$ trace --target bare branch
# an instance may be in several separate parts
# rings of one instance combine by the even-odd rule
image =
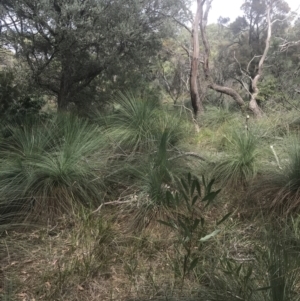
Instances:
[[[279,46],[279,52],[284,52],[288,50],[288,48],[295,46],[298,46],[296,45],[300,44],[300,40],[296,41],[286,41],[286,40],[280,45]]]
[[[197,158],[203,161],[207,161],[207,159],[206,159],[202,156],[194,152],[184,152],[186,153],[182,153],[173,157],[169,158],[168,161],[174,160],[182,157],[188,156],[192,156]]]
[[[253,56],[253,57],[249,62],[247,66],[247,71],[249,74],[249,69],[250,65],[253,61],[253,60],[257,58],[261,58],[263,56],[261,55],[255,55],[257,56]]]
[[[103,206],[110,205],[118,205],[132,203],[132,200],[122,201],[121,202],[118,198],[118,200],[109,202],[103,203],[95,210],[90,214],[94,214],[100,211]]]
[[[192,30],[185,24],[180,21],[173,16],[171,15],[166,14],[162,12],[160,12],[161,16],[162,14],[163,16],[171,19],[184,28],[191,34],[192,34]]]

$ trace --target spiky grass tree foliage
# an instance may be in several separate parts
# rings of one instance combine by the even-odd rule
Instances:
[[[124,94],[120,93],[115,102],[115,111],[112,115],[99,120],[100,124],[105,125],[106,130],[105,133],[109,140],[113,145],[116,151],[121,151],[126,153],[147,152],[154,150],[159,145],[161,136],[164,131],[167,129],[170,135],[169,143],[174,145],[176,144],[187,135],[191,128],[181,117],[181,119],[175,114],[168,112],[157,102],[137,98],[130,93]]]
[[[141,221],[145,216],[149,220],[159,211],[163,211],[166,188],[174,185],[176,176],[181,176],[180,169],[184,166],[179,164],[179,160],[171,160],[175,153],[179,151],[180,146],[192,130],[192,127],[184,117],[180,118],[176,112],[169,111],[161,105],[159,103],[138,98],[129,93],[125,94],[119,94],[115,102],[115,112],[108,116],[100,116],[97,121],[105,135],[110,146],[111,157],[110,164],[112,171],[107,175],[106,179],[116,187],[115,191],[124,198],[130,198],[134,197],[139,201],[134,204],[130,204],[130,210],[134,208],[138,216],[134,219]],[[126,192],[120,191],[120,187],[124,187]]]
[[[228,185],[235,187],[242,185],[246,185],[248,181],[253,179],[257,172],[258,144],[258,140],[252,133],[247,131],[234,130],[231,135],[226,137],[226,147],[225,145],[226,154],[216,164],[212,171],[212,176],[223,184],[227,186]]]
[[[292,137],[290,141],[286,145],[286,150],[287,158],[285,161],[281,162],[282,168],[277,168],[263,175],[259,182],[256,182],[251,191],[251,195],[253,195],[260,201],[260,205],[281,213],[290,213],[294,211],[299,211],[300,207],[300,141],[299,137]]]
[[[132,224],[134,229],[140,229],[147,225],[152,221],[165,214],[170,214],[170,205],[166,197],[166,190],[176,191],[178,184],[178,179],[189,172],[190,170],[189,166],[185,163],[184,159],[173,159],[174,153],[174,149],[171,148],[170,141],[173,137],[171,132],[165,130],[161,136],[159,145],[156,150],[151,152],[152,153],[136,155],[134,163],[129,161],[120,173],[124,179],[128,178],[131,182],[132,190],[135,191],[136,202],[131,204],[127,209],[132,210],[133,222]],[[129,181],[127,186],[130,186]]]
[[[20,127],[10,127],[10,137],[1,142],[0,149],[1,156],[0,167],[0,198],[2,215],[14,214],[25,208],[36,215],[46,214],[46,216],[62,211],[67,212],[76,204],[89,205],[100,202],[102,189],[101,168],[105,163],[105,159],[101,150],[103,139],[98,127],[90,125],[87,121],[67,115],[58,117],[54,120],[43,123],[38,122],[32,123],[25,123]]]

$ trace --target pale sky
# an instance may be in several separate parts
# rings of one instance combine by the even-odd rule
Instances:
[[[241,16],[243,14],[240,10],[241,5],[245,2],[242,0],[213,0],[211,9],[209,13],[208,19],[208,23],[217,23],[217,21],[220,16],[224,17],[228,17],[230,18],[230,22],[233,22],[237,16]],[[298,9],[297,13],[299,14],[300,12],[300,1],[298,0],[286,0],[286,1],[289,5],[292,11],[294,11]],[[196,4],[197,0],[192,0],[194,1],[193,6],[193,11],[197,10],[196,9]]]

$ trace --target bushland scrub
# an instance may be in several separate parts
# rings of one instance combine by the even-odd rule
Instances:
[[[105,114],[95,113],[89,120],[68,114],[59,114],[47,119],[24,120],[22,124],[6,124],[2,126],[0,142],[0,294],[2,300],[226,300],[300,300],[300,261],[299,254],[300,240],[298,208],[299,200],[299,142],[298,129],[295,125],[297,115],[294,111],[270,112],[259,121],[230,110],[210,108],[200,123],[200,132],[196,131],[188,111],[179,110],[127,94],[121,94],[115,99],[114,110]]]

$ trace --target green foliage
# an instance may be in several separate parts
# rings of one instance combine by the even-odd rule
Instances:
[[[207,229],[204,218],[200,212],[199,213],[200,208],[204,209],[212,203],[220,192],[220,190],[212,190],[214,180],[211,180],[208,184],[202,176],[203,189],[203,193],[202,190],[200,181],[196,178],[192,179],[191,174],[188,174],[187,181],[185,179],[181,179],[181,183],[179,191],[174,193],[168,189],[166,193],[167,204],[171,205],[176,208],[183,206],[185,210],[181,209],[181,212],[174,215],[174,217],[170,217],[167,221],[159,221],[170,228],[177,233],[178,239],[175,249],[177,257],[174,264],[175,276],[180,277],[182,282],[182,287],[187,276],[192,272],[199,262],[202,246],[208,240],[218,234],[221,230],[217,229],[207,234]],[[215,225],[218,226],[228,218],[231,214],[227,214]],[[204,203],[201,205],[198,203]]]
[[[245,185],[254,178],[257,172],[258,144],[258,139],[251,132],[246,130],[242,131],[234,130],[231,136],[226,136],[226,148],[227,154],[217,162],[212,172],[214,178],[222,183],[227,186],[227,185],[237,187],[241,185]]]
[[[242,260],[227,258],[226,257],[221,259],[217,269],[213,269],[213,274],[209,275],[210,283],[207,289],[201,289],[200,295],[211,300],[225,301],[234,300],[239,300],[258,301],[262,300],[269,301],[293,301],[300,300],[299,293],[297,292],[300,275],[300,262],[299,249],[300,243],[297,231],[293,224],[286,221],[284,225],[275,225],[273,220],[269,226],[263,227],[261,234],[259,243],[256,244],[249,260]]]
[[[168,137],[167,146],[178,144],[187,134],[190,129],[188,124],[184,120],[180,119],[178,115],[169,113],[161,106],[156,102],[137,98],[130,93],[124,94],[120,93],[115,103],[115,108],[116,112],[110,116],[100,118],[100,124],[105,124],[106,128],[105,133],[113,143],[115,148],[120,149],[124,152],[134,153],[138,151],[141,152],[150,152],[155,149],[159,144],[164,132]]]
[[[236,118],[236,114],[228,109],[220,107],[219,108],[215,107],[209,107],[208,109],[203,116],[202,121],[204,126],[210,128],[215,128],[219,127],[225,123],[231,122],[232,121]]]
[[[41,115],[41,109],[45,103],[42,98],[31,95],[26,95],[22,89],[22,87],[19,87],[15,81],[15,76],[12,71],[2,71],[0,74],[0,115],[2,123],[5,121],[15,121],[21,123],[23,118],[27,117]]]
[[[2,213],[15,215],[19,212],[44,218],[60,212],[69,212],[77,204],[88,206],[99,203],[101,199],[102,184],[101,179],[101,168],[106,162],[101,150],[103,139],[98,127],[90,125],[87,121],[74,117],[65,115],[46,122],[26,122],[21,126],[9,126],[10,137],[3,140],[0,146],[1,159],[0,164],[0,199]]]
[[[138,229],[147,225],[152,221],[157,218],[157,215],[161,215],[168,214],[169,207],[173,209],[174,205],[167,197],[166,192],[169,190],[176,190],[178,186],[177,179],[187,172],[189,169],[188,165],[183,161],[177,160],[172,155],[174,151],[170,146],[169,141],[173,136],[166,130],[162,135],[157,150],[149,154],[143,154],[139,156],[135,155],[135,161],[126,163],[132,164],[125,167],[122,172],[123,178],[124,180],[124,174],[136,180],[134,185],[138,190],[137,198],[139,199],[139,203],[136,214],[133,221],[134,228]]]
[[[271,77],[272,78],[267,78],[263,81],[259,83],[258,87],[259,89],[259,93],[257,97],[257,100],[262,102],[264,101],[271,100],[274,98],[278,99],[280,96],[277,90],[278,83],[277,83],[276,79]]]
[[[120,94],[115,106],[117,111],[109,120],[108,131],[107,135],[113,138],[114,141],[118,142],[121,148],[132,150],[134,152],[151,148],[154,142],[154,135],[152,126],[156,118],[156,109],[157,105],[155,103],[146,101],[141,99],[137,99],[132,95],[126,95]]]
[[[268,208],[279,212],[290,213],[299,210],[300,196],[300,148],[299,137],[292,137],[286,144],[286,153],[288,157],[281,169],[279,168],[265,173],[261,180],[251,190],[256,198],[261,198],[262,195],[264,199],[264,206]]]
[[[161,39],[171,32],[166,27],[167,21],[163,14],[172,12],[172,16],[183,17],[180,1],[169,1],[160,6],[152,3],[152,0],[147,0],[140,2],[134,0],[113,2],[88,0],[84,1],[77,0],[63,1],[47,1],[33,0],[29,3],[25,0],[6,0],[1,2],[0,7],[2,23],[5,23],[9,15],[14,15],[16,22],[24,24],[16,31],[13,25],[2,27],[1,37],[8,46],[13,48],[18,56],[27,62],[37,85],[48,94],[57,96],[58,109],[67,110],[69,103],[76,103],[80,109],[97,101],[104,101],[95,94],[101,94],[105,98],[112,95],[112,91],[128,88],[128,83],[135,88],[139,85],[148,83],[152,80],[151,67],[157,53],[161,46]],[[97,81],[98,88],[96,93],[93,84],[93,80]]]

